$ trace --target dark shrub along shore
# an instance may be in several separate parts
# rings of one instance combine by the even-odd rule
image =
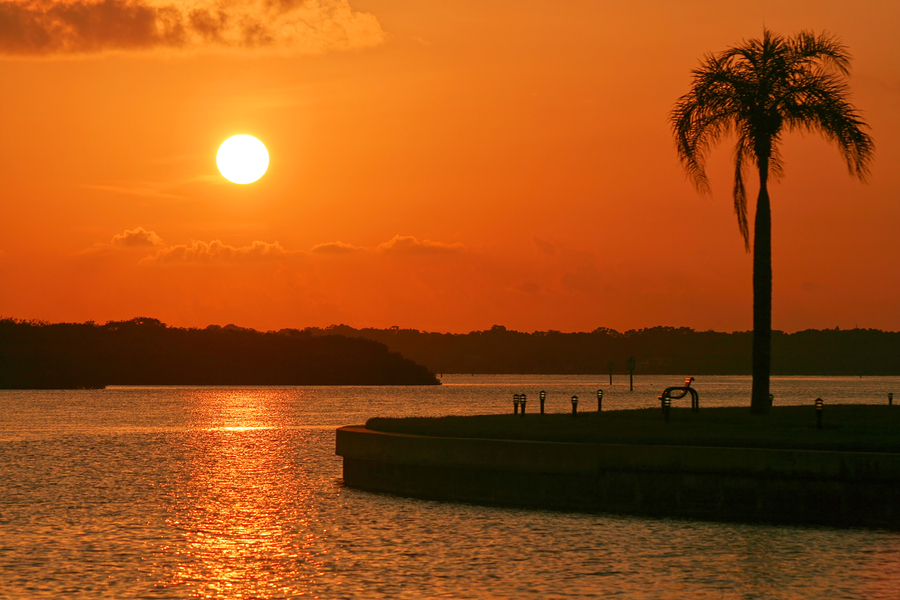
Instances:
[[[756,522],[879,527],[900,530],[900,407],[845,405],[829,406],[824,429],[816,431],[814,409],[807,407],[776,407],[768,417],[750,416],[746,408],[714,408],[691,414],[688,409],[673,410],[671,422],[664,424],[659,411],[643,410],[571,415],[500,415],[423,419],[371,419],[367,425],[338,429],[336,453],[344,457],[344,484],[362,489],[426,498],[503,505],[627,514]]]

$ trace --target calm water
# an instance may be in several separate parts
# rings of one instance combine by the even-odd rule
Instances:
[[[900,597],[900,534],[867,530],[736,525],[493,508],[396,498],[341,488],[341,460],[334,456],[334,428],[378,415],[470,414],[511,411],[511,394],[526,392],[535,410],[538,390],[546,389],[551,412],[570,411],[569,396],[577,393],[589,409],[596,406],[596,389],[605,379],[569,376],[457,376],[445,376],[440,388],[122,388],[93,391],[0,392],[0,598],[504,598],[817,599],[826,598],[895,599]],[[886,402],[886,392],[900,393],[900,378],[779,378],[772,382],[777,404],[810,403],[817,395],[829,402]],[[632,394],[620,375],[613,386],[605,385],[604,409],[654,405],[661,388],[680,382],[673,377],[639,377]],[[703,406],[748,404],[748,377],[704,377],[695,382]]]

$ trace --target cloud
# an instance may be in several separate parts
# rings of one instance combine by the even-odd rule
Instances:
[[[163,243],[161,239],[155,232],[146,230],[142,227],[138,227],[132,230],[127,230],[123,233],[114,235],[109,246],[116,247],[125,247],[125,248],[162,246]]]
[[[139,226],[131,230],[126,230],[122,233],[114,235],[108,243],[95,243],[91,246],[83,250],[73,253],[77,256],[85,256],[106,255],[115,252],[126,251],[132,249],[144,249],[162,246],[163,242],[159,235],[152,231],[147,230]]]
[[[163,0],[0,0],[0,54],[18,56],[92,54],[107,51],[131,51],[156,49],[185,50],[208,48],[274,49],[303,54],[319,54],[334,50],[346,50],[377,46],[384,41],[384,32],[374,15],[352,10],[348,0],[191,0],[176,3]]]
[[[363,248],[351,245],[340,241],[334,242],[320,243],[311,248],[310,252],[314,254],[344,254],[358,252],[363,250]]]
[[[535,235],[534,235],[532,240],[534,244],[538,251],[547,256],[554,256],[557,252],[557,248],[552,242],[544,240]]]
[[[224,261],[228,262],[261,261],[283,258],[296,253],[286,251],[277,241],[272,243],[260,241],[255,241],[248,246],[236,247],[225,244],[219,240],[208,242],[193,240],[190,244],[174,245],[162,249],[140,261],[146,263],[201,262]]]
[[[327,242],[314,245],[308,252],[285,250],[279,242],[271,242],[255,241],[247,246],[235,247],[216,240],[208,242],[193,240],[188,244],[177,244],[160,248],[155,252],[145,257],[141,262],[145,264],[182,263],[237,262],[262,261],[316,255],[358,254],[375,252],[385,254],[414,254],[427,255],[460,253],[467,251],[464,245],[457,243],[449,244],[427,240],[419,241],[416,237],[396,235],[391,241],[380,244],[374,249],[357,246],[340,241]],[[157,235],[140,227],[114,237],[111,245],[101,245],[106,248],[115,247],[157,246],[161,245],[161,241]]]
[[[514,286],[514,290],[527,294],[537,294],[542,290],[541,286],[534,282],[530,281],[525,281]]]
[[[134,187],[96,184],[79,184],[74,187],[103,191],[120,194],[124,194],[137,196],[159,198],[164,198],[181,199],[184,197],[176,195],[165,193],[149,187]]]
[[[398,254],[444,254],[465,252],[466,249],[464,245],[459,243],[447,243],[424,240],[420,241],[416,238],[412,236],[406,236],[396,235],[394,238],[377,246],[376,250],[380,252]]]

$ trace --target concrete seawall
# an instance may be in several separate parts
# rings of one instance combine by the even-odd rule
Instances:
[[[526,441],[429,437],[376,432],[359,425],[337,429],[336,453],[343,457],[344,484],[354,488],[426,498],[504,505],[661,516],[777,523],[801,523],[880,527],[900,530],[900,458],[899,454],[648,445],[558,443]]]

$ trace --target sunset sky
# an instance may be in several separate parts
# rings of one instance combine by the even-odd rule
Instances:
[[[819,136],[790,134],[783,147],[785,176],[770,188],[773,205],[774,328],[786,330],[859,326],[900,331],[900,4],[895,0],[602,1],[264,0],[156,1],[0,0],[0,316],[51,321],[117,320],[149,315],[176,327],[234,323],[263,330],[336,324],[461,332],[501,325],[520,331],[626,329],[665,325],[729,331],[751,329],[751,256],[744,249],[731,204],[731,146],[726,141],[710,158],[711,197],[698,194],[678,164],[667,115],[704,55],[761,35],[764,27],[786,35],[805,29],[839,35],[853,56],[851,91],[877,143],[868,183],[851,178],[836,149]],[[216,151],[226,137],[253,134],[266,144],[272,161],[263,179],[244,186],[227,182],[216,169]]]

